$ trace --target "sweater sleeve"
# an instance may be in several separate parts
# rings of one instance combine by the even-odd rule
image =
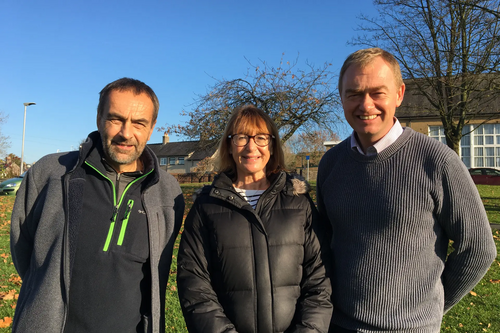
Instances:
[[[444,312],[448,310],[457,303],[478,283],[485,274],[496,256],[496,249],[485,210],[477,189],[464,165],[457,157],[453,156],[445,166],[442,181],[442,207],[439,217],[440,222],[453,244],[453,250],[447,258],[444,271],[442,275],[445,297]]]
[[[215,332],[236,332],[235,327],[226,316],[211,283],[209,269],[209,252],[210,254],[208,235],[207,229],[203,226],[203,219],[200,213],[200,206],[195,202],[186,219],[183,233],[182,234],[178,257],[178,273],[177,278],[179,297],[180,303],[189,332],[193,333]]]
[[[330,300],[331,296],[331,284],[326,272],[325,266],[329,263],[329,251],[327,242],[322,241],[317,237],[322,235],[318,233],[319,224],[318,213],[310,197],[307,195],[309,203],[308,216],[305,231],[303,272],[303,276],[301,284],[301,295],[297,302],[297,307],[294,319],[294,326],[286,332],[327,332],[333,311],[333,307]]]

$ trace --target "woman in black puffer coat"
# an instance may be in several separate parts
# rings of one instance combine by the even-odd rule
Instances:
[[[332,313],[330,280],[326,277],[320,242],[316,234],[317,226],[317,211],[308,193],[308,185],[305,181],[292,176],[283,171],[284,160],[276,126],[263,111],[252,106],[246,106],[235,111],[230,119],[219,148],[219,166],[222,171],[210,186],[205,186],[198,195],[186,220],[178,257],[178,286],[180,302],[189,332],[231,332],[250,333],[293,332],[327,332]]]

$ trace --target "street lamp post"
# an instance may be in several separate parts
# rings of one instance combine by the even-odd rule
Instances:
[[[25,130],[26,116],[26,112],[27,106],[36,105],[36,103],[30,102],[28,103],[23,103],[24,105],[24,117],[23,128],[22,147],[21,161],[20,170],[20,174],[22,174],[24,170],[23,171],[24,157],[24,148]]]

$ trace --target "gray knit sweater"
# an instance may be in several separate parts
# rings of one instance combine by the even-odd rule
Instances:
[[[334,314],[333,323],[348,329],[364,332],[439,332],[442,315],[474,287],[483,276],[496,256],[496,250],[484,207],[466,168],[455,152],[436,140],[406,128],[397,141],[376,156],[366,157],[351,149],[348,139],[326,153],[319,166],[317,192],[320,215],[332,225],[331,246],[334,264],[332,274]],[[448,240],[454,240],[454,251],[447,257]]]

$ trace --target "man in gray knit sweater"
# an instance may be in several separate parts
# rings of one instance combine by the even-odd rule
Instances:
[[[353,129],[351,136],[325,154],[319,166],[317,186],[318,207],[326,225],[331,226],[332,274],[334,312],[330,332],[439,332],[443,313],[450,309],[480,281],[496,256],[496,250],[484,207],[466,168],[456,153],[441,143],[409,128],[403,128],[395,117],[395,110],[402,102],[405,89],[398,63],[390,53],[376,48],[357,51],[348,57],[340,72],[339,89],[346,119]],[[453,241],[453,252],[447,257],[449,240]]]

